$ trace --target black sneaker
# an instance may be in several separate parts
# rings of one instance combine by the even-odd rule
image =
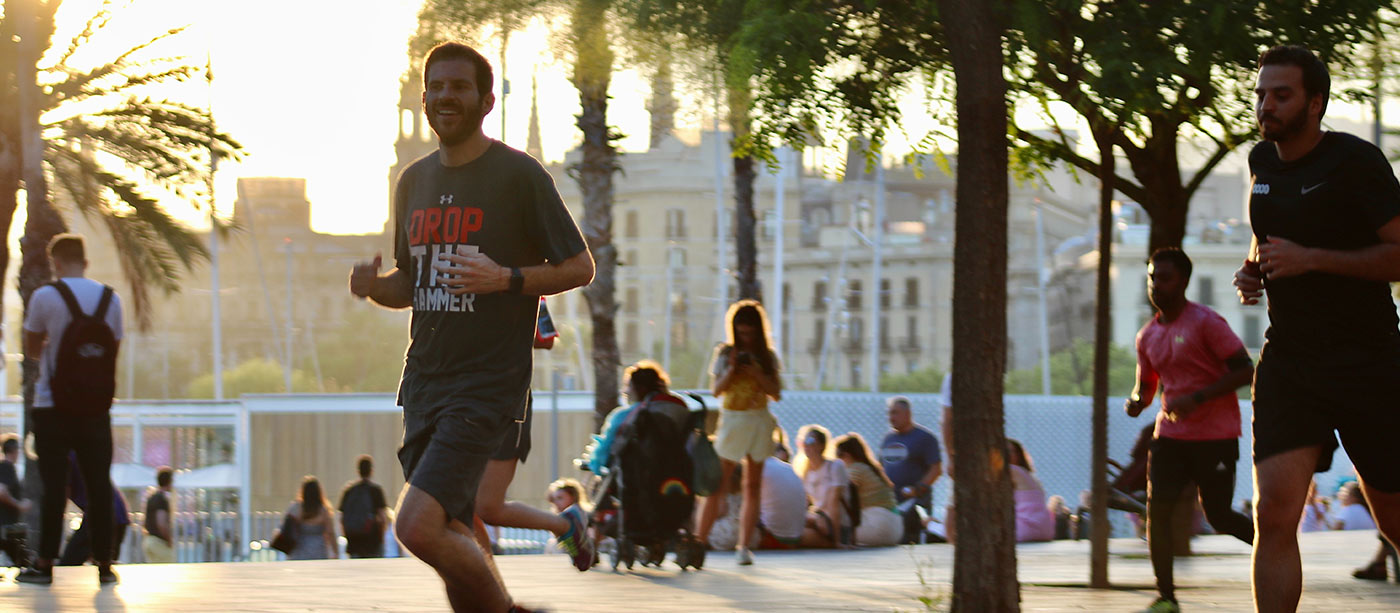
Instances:
[[[113,571],[110,565],[98,567],[99,583],[101,585],[114,584],[119,581],[117,574]]]
[[[52,568],[46,569],[41,569],[34,567],[30,567],[22,570],[15,578],[16,582],[23,583],[46,585],[52,584],[53,578]]]

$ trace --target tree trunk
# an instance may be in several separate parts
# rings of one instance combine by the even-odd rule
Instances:
[[[1108,549],[1109,523],[1107,519],[1107,429],[1108,363],[1110,324],[1110,278],[1113,218],[1112,209],[1115,159],[1112,145],[1104,135],[1096,132],[1095,137],[1099,147],[1101,173],[1099,228],[1094,351],[1094,367],[1091,470],[1092,490],[1091,515],[1091,564],[1090,587],[1104,589],[1110,586],[1108,576]]]
[[[735,274],[739,299],[752,299],[762,301],[762,292],[757,276],[756,218],[754,205],[755,161],[751,155],[737,155],[733,158],[735,211],[734,227],[736,262]],[[748,89],[731,84],[728,88],[729,116],[728,122],[731,130],[731,150],[737,151],[750,134],[751,128],[749,113],[752,95]]]
[[[954,259],[953,438],[959,442],[955,494],[958,505],[952,612],[1019,612],[1019,586],[1016,578],[1015,539],[1012,488],[1007,462],[1003,407],[1003,391],[1006,355],[1006,303],[1008,211],[1007,90],[1003,73],[1001,4],[982,0],[940,0],[944,22],[959,24],[946,30],[957,83],[958,144],[956,237]]]
[[[0,127],[0,236],[8,237],[18,205],[17,201],[21,162],[21,156],[18,143],[8,137]],[[0,289],[3,289],[5,280],[3,274],[7,271],[11,255],[8,240],[0,240]],[[3,306],[4,292],[0,290],[0,313],[4,313]]]
[[[1141,204],[1150,217],[1150,228],[1147,255],[1162,247],[1180,247],[1183,241],[1191,194],[1187,190],[1181,174],[1178,152],[1178,129],[1164,120],[1153,121],[1153,133],[1142,148],[1126,150],[1126,154],[1132,170],[1144,189],[1145,195]],[[1117,176],[1104,173],[1117,171],[1109,167],[1099,172],[1100,178]],[[1111,144],[1111,134],[1104,134],[1102,138]]]
[[[592,354],[595,391],[595,430],[599,429],[606,415],[617,406],[620,359],[616,337],[615,315],[617,311],[615,297],[617,252],[612,240],[613,175],[617,170],[614,142],[616,136],[607,124],[608,91],[614,55],[610,47],[606,22],[609,0],[581,0],[575,5],[571,27],[576,56],[572,81],[580,94],[581,109],[577,123],[583,135],[582,158],[575,175],[583,196],[585,214],[583,232],[595,262],[596,271],[594,281],[582,291],[588,303],[593,330]]]
[[[34,291],[53,279],[47,252],[48,243],[52,237],[67,230],[64,222],[50,201],[43,163],[44,144],[42,139],[40,119],[41,94],[37,80],[37,63],[43,52],[37,3],[20,2],[7,17],[17,19],[16,29],[21,38],[16,59],[17,116],[21,173],[27,197],[25,230],[20,242],[22,262],[19,271],[18,288],[26,315],[29,300]],[[37,355],[31,359],[26,348],[22,346],[23,360],[21,370],[26,437],[32,430],[32,418],[34,386],[39,374]],[[35,500],[41,495],[36,462],[27,462],[24,476],[28,491],[33,491]]]

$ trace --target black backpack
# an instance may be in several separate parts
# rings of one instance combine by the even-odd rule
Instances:
[[[51,284],[64,300],[71,315],[71,321],[64,331],[59,343],[54,369],[49,380],[52,399],[56,408],[81,413],[99,413],[108,411],[112,405],[116,383],[116,364],[118,345],[113,330],[106,324],[105,317],[114,295],[113,288],[105,286],[97,308],[91,316],[83,312],[70,288],[60,280]]]
[[[358,537],[373,535],[377,532],[376,521],[376,511],[370,490],[371,485],[361,482],[352,486],[346,493],[342,509],[342,522],[345,528],[347,537],[354,536]]]

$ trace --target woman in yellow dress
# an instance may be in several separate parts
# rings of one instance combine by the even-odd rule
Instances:
[[[713,392],[722,402],[714,447],[721,460],[722,476],[720,490],[707,497],[701,513],[697,537],[706,543],[720,501],[727,495],[729,476],[736,466],[742,465],[742,495],[740,532],[736,560],[741,566],[753,563],[750,547],[756,543],[754,536],[759,514],[763,464],[775,447],[774,433],[779,424],[768,408],[769,400],[779,400],[781,396],[778,359],[772,348],[766,314],[758,301],[742,300],[731,305],[726,316],[728,340],[716,350],[713,372],[714,382]]]

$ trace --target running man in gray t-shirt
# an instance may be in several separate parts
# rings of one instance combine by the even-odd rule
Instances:
[[[399,454],[407,483],[397,508],[396,534],[404,545],[443,576],[452,608],[488,611],[516,610],[493,564],[473,539],[472,524],[477,490],[485,467],[513,422],[523,418],[532,368],[532,348],[539,298],[588,284],[594,273],[592,257],[545,169],[532,158],[482,134],[480,124],[493,105],[491,66],[475,49],[457,43],[443,43],[429,52],[424,63],[424,112],[439,141],[439,149],[412,164],[400,176],[394,193],[395,269],[380,274],[381,256],[353,268],[350,291],[390,308],[412,308],[411,338],[399,393],[404,412],[404,442]]]

